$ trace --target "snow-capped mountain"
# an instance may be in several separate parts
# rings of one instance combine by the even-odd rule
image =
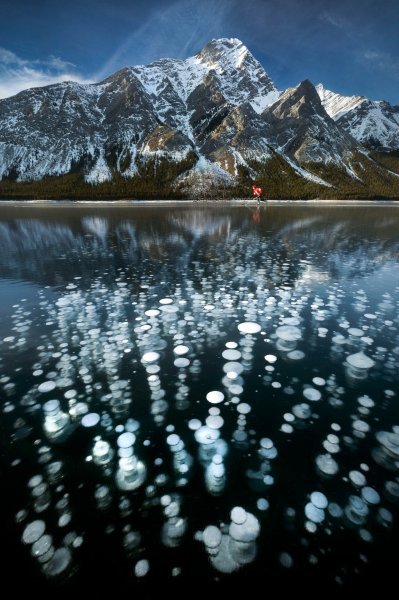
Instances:
[[[360,135],[361,123],[371,123],[374,114],[371,108],[364,117],[362,112],[368,101],[359,97],[346,99],[313,85],[306,80],[282,93],[278,91],[265,70],[240,41],[234,38],[213,40],[194,56],[185,60],[162,59],[148,65],[124,68],[97,84],[84,85],[68,82],[26,90],[10,98],[0,100],[0,177],[20,181],[33,180],[80,171],[88,183],[98,183],[112,179],[118,173],[125,177],[142,176],[144,166],[150,161],[184,164],[185,173],[177,173],[176,181],[189,187],[205,181],[222,181],[225,185],[233,184],[242,168],[255,178],[259,166],[275,156],[300,176],[326,186],[332,185],[308,171],[308,164],[332,165],[357,178],[353,166],[361,150],[365,161],[367,152],[356,140],[365,141]],[[387,119],[391,125],[390,144],[399,146],[399,139],[395,142],[393,124],[398,117],[398,107],[384,108],[381,103],[373,103],[380,109],[382,129]]]
[[[325,109],[331,118],[358,141],[363,144],[372,148],[383,150],[397,150],[399,146],[399,106],[393,106],[384,100],[378,101],[371,100],[363,96],[344,96],[326,89],[319,83],[316,88]]]

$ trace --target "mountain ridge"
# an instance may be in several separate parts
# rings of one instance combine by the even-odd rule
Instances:
[[[279,92],[267,73],[239,39],[222,38],[210,42],[194,56],[187,59],[161,59],[147,65],[123,68],[96,84],[80,84],[68,82],[27,90],[0,102],[0,196],[31,182],[80,174],[79,187],[87,185],[87,193],[96,186],[118,181],[125,190],[135,185],[147,190],[151,183],[139,184],[142,179],[152,177],[160,192],[166,180],[169,193],[192,195],[214,193],[222,182],[233,193],[260,176],[266,164],[279,164],[283,172],[295,173],[287,183],[286,191],[297,177],[316,186],[316,194],[323,188],[340,192],[336,176],[333,181],[320,172],[340,171],[347,187],[347,176],[359,185],[359,193],[375,195],[380,190],[364,182],[363,171],[374,173],[375,179],[381,178],[396,192],[395,158],[373,157],[375,149],[386,151],[399,149],[399,108],[360,97],[343,97],[305,80],[286,90]],[[384,140],[375,141],[367,134],[371,127],[376,132],[375,121],[379,113]],[[386,121],[391,129],[386,133]]]

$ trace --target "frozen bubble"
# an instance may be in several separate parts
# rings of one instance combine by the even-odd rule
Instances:
[[[385,489],[389,498],[396,500],[399,499],[399,483],[395,481],[387,481],[385,484]]]
[[[277,361],[277,357],[275,355],[269,354],[264,356],[265,360],[270,363],[273,363]]]
[[[225,373],[229,373],[234,372],[238,375],[239,375],[243,372],[244,368],[242,364],[238,362],[228,362],[223,365],[223,370]]]
[[[311,493],[310,498],[311,502],[316,508],[323,509],[327,508],[328,504],[328,502],[327,497],[322,493],[317,491]]]
[[[308,404],[304,403],[299,403],[301,404],[295,405],[292,408],[292,412],[295,416],[296,417],[300,419],[306,419],[310,417],[311,415],[311,410]]]
[[[291,360],[301,360],[305,357],[305,353],[303,351],[299,350],[293,350],[287,353],[287,358],[289,358]]]
[[[291,555],[285,552],[282,552],[279,557],[279,561],[282,566],[286,568],[292,568],[294,563],[292,558]]]
[[[173,299],[169,298],[162,298],[164,299],[160,299],[159,303],[163,305],[173,304],[171,303],[173,303]]]
[[[335,444],[335,445],[339,444],[339,437],[334,434],[329,434],[327,435],[327,439],[331,444]]]
[[[69,298],[67,297],[61,297],[56,301],[56,305],[59,307],[64,307],[70,305],[71,302]]]
[[[327,452],[328,452],[331,454],[338,453],[340,449],[338,444],[332,443],[329,441],[327,440],[323,442],[323,446]]]
[[[343,512],[341,508],[338,504],[334,503],[330,503],[328,506],[328,511],[331,516],[336,518],[340,518],[342,516]]]
[[[273,441],[269,438],[263,438],[260,440],[260,444],[261,448],[268,450],[269,450],[274,447],[274,445]]]
[[[287,325],[292,325],[296,326],[300,324],[300,319],[299,319],[296,317],[286,317],[282,319],[282,322]]]
[[[220,409],[217,407],[211,407],[208,411],[209,414],[215,416],[220,414]]]
[[[366,479],[364,475],[360,471],[354,470],[349,472],[349,478],[352,483],[356,486],[361,487],[365,485],[366,483]]]
[[[238,525],[245,523],[247,516],[246,510],[239,506],[233,508],[230,514],[230,515],[232,522]]]
[[[131,448],[134,444],[136,440],[136,436],[131,432],[125,432],[118,436],[117,440],[117,444],[119,448]]]
[[[399,458],[399,433],[393,433],[381,431],[376,434],[376,437],[380,444],[392,455],[396,458]]]
[[[33,488],[37,487],[39,485],[43,482],[43,476],[39,474],[32,477],[28,482],[28,487]]]
[[[149,561],[145,559],[140,559],[136,564],[134,570],[136,577],[143,577],[147,575],[149,571],[150,567]]]
[[[248,436],[246,432],[245,431],[236,430],[233,434],[233,439],[237,442],[241,443],[246,441]]]
[[[228,342],[225,344],[226,348],[230,349],[234,349],[237,348],[238,344],[235,342]]]
[[[206,445],[213,444],[220,436],[219,430],[212,429],[206,426],[203,426],[196,430],[194,435],[197,442],[201,444]]]
[[[352,425],[354,430],[358,431],[359,432],[365,433],[369,431],[370,427],[365,421],[359,420],[355,420]]]
[[[380,496],[376,490],[368,486],[366,486],[362,488],[361,493],[363,499],[369,504],[378,504],[380,501]]]
[[[373,540],[372,534],[367,530],[362,528],[360,529],[359,530],[359,535],[362,540],[366,542],[371,543]]]
[[[317,524],[311,521],[305,521],[305,529],[310,533],[316,533],[317,529]]]
[[[325,518],[325,514],[324,510],[321,509],[316,507],[313,503],[308,503],[305,507],[305,514],[308,519],[312,522],[315,523],[319,523],[323,522]]]
[[[184,368],[190,365],[190,363],[189,359],[183,357],[179,357],[174,360],[174,365],[179,368]]]
[[[374,402],[369,396],[365,395],[362,396],[358,398],[358,403],[362,406],[366,408],[370,408],[374,407],[375,403]]]
[[[297,341],[301,339],[301,332],[299,328],[295,326],[289,325],[284,325],[277,328],[275,333],[278,338],[288,342],[292,342]]]
[[[239,395],[243,393],[243,388],[241,385],[235,384],[233,384],[229,386],[229,390],[232,394],[240,396]]]
[[[321,395],[320,391],[316,389],[311,387],[308,387],[303,390],[303,394],[307,400],[312,401],[318,401],[321,399]]]
[[[203,541],[207,547],[211,549],[219,547],[222,539],[222,534],[219,528],[212,525],[208,525],[203,532]]]
[[[361,329],[351,327],[353,328],[348,328],[348,330],[347,330],[349,334],[355,337],[362,337],[364,333],[365,332]]]
[[[143,324],[145,325],[140,325],[134,328],[134,332],[137,333],[142,333],[148,331],[152,329],[151,325],[147,324]]]
[[[263,498],[259,498],[257,501],[257,506],[258,510],[264,511],[268,510],[269,506],[269,503],[267,499]]]
[[[323,454],[316,457],[316,464],[321,472],[327,475],[334,475],[337,473],[339,468],[337,463],[330,454]]]
[[[320,377],[314,377],[312,380],[312,382],[316,385],[320,386],[324,386],[326,383],[325,379],[324,379]]]
[[[369,369],[376,363],[367,356],[363,352],[359,352],[348,356],[346,360],[350,366],[356,369]]]
[[[96,426],[99,423],[100,419],[100,415],[97,413],[89,413],[85,415],[84,415],[81,421],[82,426],[88,428]]]
[[[178,312],[179,309],[178,306],[177,306],[173,304],[168,304],[170,305],[165,305],[161,307],[161,310],[166,313],[174,313]]]
[[[159,315],[160,313],[161,312],[157,309],[148,309],[150,310],[145,311],[145,315],[151,317],[155,317]]]
[[[45,381],[38,386],[38,391],[42,393],[46,393],[54,390],[56,386],[56,384],[52,381]]]
[[[70,523],[71,519],[71,514],[69,513],[64,513],[59,517],[58,522],[58,526],[60,527],[64,527]]]
[[[214,429],[219,429],[223,426],[224,422],[223,418],[220,416],[215,416],[209,415],[206,420],[206,424],[209,428]]]
[[[179,345],[174,348],[174,353],[180,356],[186,354],[188,351],[189,353],[189,348],[187,346],[183,345]]]
[[[237,412],[244,415],[249,414],[250,410],[251,412],[251,407],[249,404],[245,403],[240,403],[237,407]]]
[[[294,415],[291,413],[284,413],[283,418],[285,421],[289,422],[293,422],[295,419]]]
[[[201,421],[198,419],[194,418],[189,421],[188,424],[189,429],[195,431],[201,427]]]
[[[215,404],[223,402],[224,398],[224,394],[222,392],[218,391],[212,391],[207,393],[206,398],[210,403]]]
[[[143,355],[142,360],[143,363],[149,363],[156,362],[160,357],[159,353],[155,352],[148,352]]]
[[[172,500],[170,495],[164,494],[160,499],[160,501],[161,505],[165,507],[169,505],[172,501]]]
[[[238,330],[242,333],[249,334],[253,334],[257,333],[261,331],[261,327],[259,324],[252,322],[243,322],[238,325]]]
[[[69,549],[65,547],[61,547],[55,551],[53,556],[47,564],[46,563],[45,570],[46,574],[51,577],[61,575],[69,566],[71,562],[72,558],[71,553]]]
[[[28,544],[32,544],[36,542],[44,533],[45,529],[45,522],[41,520],[35,520],[27,525],[24,530],[22,535],[22,539],[23,543]]]
[[[170,434],[167,438],[166,441],[169,446],[173,447],[179,444],[181,440],[180,441],[180,437],[176,434],[172,433],[174,434]]]
[[[233,349],[228,349],[224,351],[223,350],[222,356],[225,360],[234,361],[238,360],[241,358],[241,354],[242,353],[237,350]]]
[[[293,432],[293,428],[292,425],[285,423],[281,426],[281,431],[285,432],[283,433],[291,434]]]
[[[46,561],[45,559],[49,560],[53,554],[52,547],[52,537],[49,535],[44,535],[32,545],[31,552],[32,556],[36,557],[40,562]],[[45,556],[47,553],[47,557]]]

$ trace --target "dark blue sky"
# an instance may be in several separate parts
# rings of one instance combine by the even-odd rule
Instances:
[[[328,88],[347,95],[358,94],[399,104],[399,0],[176,0],[46,0],[0,0],[0,96],[4,97],[26,87],[45,84],[67,78],[82,81],[97,81],[124,66],[146,63],[161,57],[185,58],[199,51],[210,39],[220,37],[236,37],[242,40],[252,53],[262,64],[279,89],[294,85],[307,77],[315,84],[321,82]]]

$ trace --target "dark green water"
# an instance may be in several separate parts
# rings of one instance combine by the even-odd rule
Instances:
[[[19,589],[44,592],[115,589],[152,598],[154,586],[161,583],[166,591],[190,593],[193,583],[207,587],[215,597],[232,585],[248,586],[259,580],[282,591],[316,589],[366,590],[371,582],[394,580],[399,563],[399,318],[399,210],[395,207],[326,207],[292,205],[252,207],[0,207],[0,332],[1,454],[4,579]]]

